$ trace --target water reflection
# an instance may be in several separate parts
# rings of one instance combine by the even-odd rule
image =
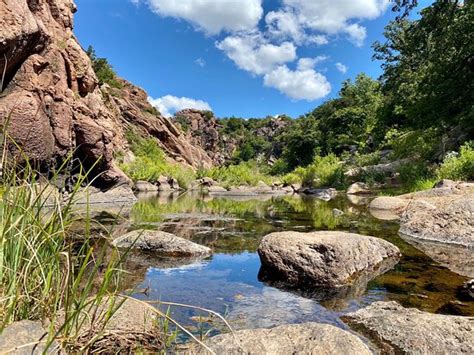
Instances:
[[[186,194],[176,198],[172,196],[148,197],[135,204],[130,213],[130,222],[127,229],[144,228],[160,229],[211,247],[215,255],[205,260],[175,260],[157,259],[150,255],[133,255],[129,261],[130,283],[148,289],[148,294],[139,293],[135,297],[151,300],[159,299],[202,306],[228,315],[236,327],[247,328],[310,321],[319,321],[344,326],[339,317],[344,313],[355,310],[377,300],[395,300],[408,307],[416,307],[425,311],[453,314],[474,315],[474,303],[458,300],[457,291],[467,278],[454,273],[436,262],[398,235],[398,225],[392,221],[377,220],[367,210],[367,200],[348,201],[344,196],[327,202],[308,197],[294,196],[270,196],[263,198],[240,199],[219,197],[212,198]],[[256,251],[261,238],[269,232],[287,230],[310,231],[327,229],[342,230],[384,238],[398,246],[403,255],[400,261],[393,269],[371,281],[357,292],[320,300],[307,293],[295,291],[286,291],[258,280],[260,264]],[[197,313],[190,309],[173,309],[173,316],[185,323]],[[334,214],[334,209],[341,210],[343,214]]]

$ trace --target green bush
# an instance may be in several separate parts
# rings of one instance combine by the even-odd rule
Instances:
[[[398,170],[400,182],[402,187],[403,191],[416,191],[426,189],[432,187],[436,181],[432,171],[428,165],[425,161],[415,161],[407,163],[400,166]]]
[[[379,164],[381,159],[379,150],[371,153],[361,154],[357,153],[355,156],[355,165],[359,167],[363,167],[373,165]]]
[[[465,181],[474,180],[474,142],[470,142],[466,143],[460,148],[459,154],[448,154],[439,168],[437,172],[438,179],[442,179],[463,180]]]
[[[122,89],[123,85],[118,79],[117,81],[117,76],[112,66],[108,62],[107,58],[101,58],[97,57],[95,50],[90,45],[86,52],[92,62],[92,66],[100,84],[106,83],[112,87],[118,89]]]
[[[282,180],[286,183],[300,183],[304,186],[311,187],[342,187],[344,184],[344,180],[343,167],[341,162],[336,155],[330,154],[324,157],[318,156],[314,158],[313,163],[305,167],[298,167],[292,172],[284,176]]]
[[[166,155],[153,138],[144,138],[132,131],[128,131],[126,136],[132,150],[136,157],[135,161],[125,164],[120,165],[121,169],[134,181],[141,180],[156,182],[161,175],[168,176],[176,179],[181,187],[186,188],[191,181],[195,179],[195,174],[191,169],[187,168],[180,164],[174,163],[167,161]]]
[[[249,161],[247,162],[243,162],[237,165],[232,165],[212,168],[208,170],[207,175],[220,183],[225,187],[244,185],[250,185],[255,186],[260,180],[270,185],[271,179],[269,176],[262,173],[257,164],[253,161]]]

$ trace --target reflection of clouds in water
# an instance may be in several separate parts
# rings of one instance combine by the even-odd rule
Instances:
[[[208,264],[210,262],[206,261],[199,261],[194,263],[170,268],[163,268],[150,267],[147,272],[146,277],[154,277],[154,274],[158,273],[160,274],[167,275],[171,275],[175,273],[183,273],[196,270],[201,270],[205,268]]]
[[[264,287],[261,292],[243,296],[236,299],[231,311],[228,317],[237,328],[250,328],[271,327],[285,323],[296,323],[312,321],[328,323],[344,327],[344,324],[340,321],[335,313],[330,311],[323,307],[313,300],[306,298],[270,287]]]

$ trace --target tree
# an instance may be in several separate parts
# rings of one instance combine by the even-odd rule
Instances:
[[[113,68],[108,62],[107,58],[101,58],[97,57],[96,53],[92,46],[89,46],[86,52],[90,59],[91,60],[93,69],[98,79],[100,84],[106,83],[112,87],[121,89],[123,85],[117,80],[117,76]]]
[[[383,88],[388,100],[387,105],[393,107],[394,112],[401,120],[402,124],[421,129],[434,126],[445,128],[461,124],[472,130],[474,119],[474,41],[472,35],[474,31],[474,7],[472,1],[465,1],[463,5],[457,1],[439,0],[421,11],[421,19],[413,21],[405,20],[391,22],[386,28],[385,33],[386,40],[384,44],[378,43],[374,45],[376,59],[382,60],[384,72],[382,78]]]

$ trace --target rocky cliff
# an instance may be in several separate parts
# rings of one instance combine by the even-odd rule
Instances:
[[[194,145],[202,148],[209,156],[215,165],[220,165],[231,158],[237,144],[237,140],[225,135],[221,133],[221,126],[211,111],[202,111],[194,109],[185,109],[176,113],[173,119],[180,127],[186,136],[188,141]]]
[[[17,144],[8,144],[8,152],[17,156],[20,148],[34,162],[44,170],[56,165],[71,153],[87,167],[99,160],[95,173],[100,175],[100,181],[105,185],[111,185],[129,180],[114,163],[114,153],[127,150],[128,143],[125,138],[125,132],[132,127],[143,134],[155,137],[170,158],[194,167],[212,165],[213,161],[203,149],[188,142],[185,135],[168,119],[162,116],[148,104],[146,93],[141,89],[121,79],[123,89],[115,89],[104,85],[100,86],[88,56],[81,47],[73,33],[73,17],[76,7],[72,0],[0,0],[0,73],[2,73],[0,101],[0,122],[7,127],[9,134]]]

